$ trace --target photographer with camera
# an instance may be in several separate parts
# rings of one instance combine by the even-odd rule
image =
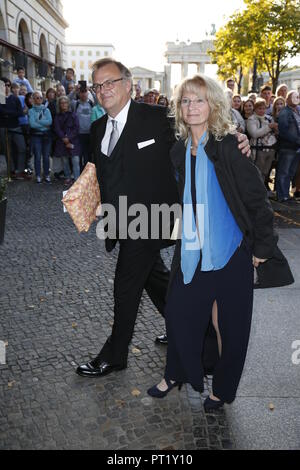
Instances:
[[[80,158],[81,168],[83,168],[90,159],[90,138],[91,120],[92,110],[94,106],[94,102],[89,98],[89,91],[87,87],[86,81],[80,81],[79,84],[76,88],[79,92],[79,98],[72,101],[72,111],[77,115],[79,122],[79,136],[81,152],[80,153]]]

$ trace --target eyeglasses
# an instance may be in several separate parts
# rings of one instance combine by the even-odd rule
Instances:
[[[43,98],[40,96],[35,96],[34,99],[38,100],[42,100]]]
[[[122,76],[121,78],[112,80],[107,80],[100,84],[98,83],[93,84],[92,89],[95,93],[96,93],[102,90],[102,88],[105,90],[110,90],[114,88],[116,83],[125,79]]]
[[[200,107],[206,103],[208,101],[200,98],[194,99],[196,100],[191,100],[187,98],[183,98],[180,102],[181,106],[184,107],[188,107],[192,104],[196,107]]]

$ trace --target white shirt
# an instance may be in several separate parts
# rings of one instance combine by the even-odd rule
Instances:
[[[117,129],[118,129],[119,137],[120,138],[126,124],[127,120],[128,113],[131,102],[131,98],[128,102],[116,117],[114,118],[108,115],[108,118],[106,127],[106,131],[101,144],[101,150],[103,154],[107,155],[108,151],[109,144],[111,132],[112,132],[112,120],[116,121]]]

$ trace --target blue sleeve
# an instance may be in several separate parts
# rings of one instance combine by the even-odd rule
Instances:
[[[33,89],[31,86],[30,81],[29,83],[28,79],[24,79],[25,84],[27,88],[27,91],[33,93],[34,90]]]

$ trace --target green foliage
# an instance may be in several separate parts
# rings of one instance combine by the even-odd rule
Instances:
[[[216,35],[215,50],[211,52],[213,62],[219,66],[219,75],[221,79],[229,76],[236,76],[241,68],[251,68],[256,58],[259,72],[268,71],[272,81],[274,92],[277,85],[280,73],[287,67],[289,58],[293,57],[300,52],[300,0],[244,0],[246,7],[244,11],[233,14],[226,25],[219,30]]]
[[[1,201],[5,198],[5,194],[7,185],[7,178],[0,177],[0,201]]]

